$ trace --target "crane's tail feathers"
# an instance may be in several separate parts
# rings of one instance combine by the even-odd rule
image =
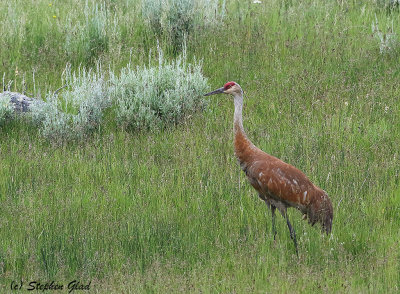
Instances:
[[[320,197],[315,199],[311,204],[307,212],[308,219],[309,223],[313,226],[318,222],[320,222],[322,226],[322,232],[326,232],[327,235],[329,235],[332,229],[333,211],[333,207],[328,195],[324,194]]]

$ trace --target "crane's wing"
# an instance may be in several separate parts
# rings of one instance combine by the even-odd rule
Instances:
[[[309,202],[309,195],[315,187],[305,174],[293,166],[282,161],[272,156],[268,155],[269,159],[254,161],[248,168],[247,174],[251,183],[260,193],[264,193],[279,201],[283,201],[289,205],[298,207],[307,205]]]

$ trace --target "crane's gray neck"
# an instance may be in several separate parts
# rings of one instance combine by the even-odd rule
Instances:
[[[235,133],[240,132],[244,134],[245,134],[243,126],[242,114],[243,104],[243,92],[239,93],[241,94],[234,94],[234,104],[235,108],[234,115],[234,131]]]

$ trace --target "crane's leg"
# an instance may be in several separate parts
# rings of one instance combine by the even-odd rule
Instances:
[[[272,221],[272,231],[274,238],[274,242],[276,239],[276,235],[277,233],[275,219],[275,213],[276,207],[273,205],[271,205],[271,209]]]
[[[275,206],[268,201],[268,199],[264,198],[260,193],[259,197],[264,200],[266,204],[271,211],[272,219],[272,232],[274,237],[274,241],[276,240],[276,236],[277,232],[276,228],[275,215],[276,206]]]
[[[290,236],[292,239],[293,240],[296,252],[297,257],[298,255],[298,250],[296,236],[295,232],[288,218],[287,212],[286,214],[287,225],[288,227],[290,232]]]

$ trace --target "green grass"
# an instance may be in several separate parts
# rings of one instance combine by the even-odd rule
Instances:
[[[262,149],[300,168],[319,186],[328,192],[334,205],[333,231],[330,237],[321,235],[319,228],[309,226],[296,210],[289,210],[289,216],[298,235],[299,255],[297,259],[284,219],[277,217],[278,233],[276,243],[272,239],[270,213],[247,182],[233,155],[232,132],[233,104],[228,96],[211,97],[207,111],[195,115],[177,127],[158,131],[133,133],[117,127],[111,114],[95,135],[84,141],[55,146],[41,137],[32,125],[20,121],[11,122],[0,129],[0,291],[9,291],[11,281],[55,281],[66,285],[70,280],[92,281],[92,291],[101,293],[186,292],[258,293],[283,292],[329,293],[333,292],[380,293],[397,293],[400,288],[400,152],[399,47],[386,54],[379,54],[379,41],[372,35],[371,26],[376,16],[383,31],[393,22],[395,33],[400,34],[400,13],[390,12],[372,1],[344,3],[331,1],[264,1],[260,5],[233,0],[228,2],[224,24],[212,30],[195,31],[187,39],[188,58],[203,59],[203,72],[210,80],[210,90],[221,86],[228,80],[238,81],[245,90],[244,126],[251,140]],[[84,22],[84,4],[73,0],[49,5],[48,1],[0,2],[0,29],[8,38],[0,38],[0,69],[20,92],[24,74],[29,92],[34,92],[32,74],[34,70],[36,92],[57,89],[61,84],[61,73],[68,61],[75,69],[81,64],[93,67],[93,58],[116,71],[130,62],[138,65],[147,64],[150,49],[156,55],[156,39],[146,28],[137,3],[125,1],[105,1],[110,17],[117,18],[118,34],[107,30],[107,44],[88,58],[84,51],[65,52],[63,27],[71,9],[75,9],[74,20]],[[168,41],[161,39],[160,46],[173,57],[174,51]],[[15,7],[9,14],[8,5]]]

